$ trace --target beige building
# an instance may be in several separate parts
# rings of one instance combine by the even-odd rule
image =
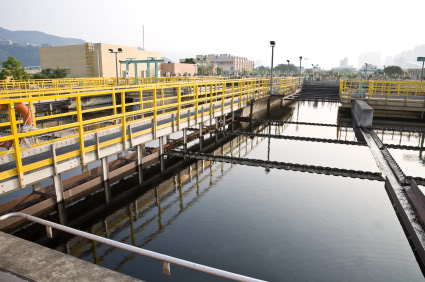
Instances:
[[[197,74],[197,66],[196,64],[176,63],[162,63],[161,66],[161,76],[187,76],[185,75],[193,76]]]
[[[227,54],[219,54],[217,55],[213,54],[208,55],[197,55],[195,59],[197,63],[202,64],[215,64],[219,68],[225,73],[232,74],[237,74],[245,72],[252,72],[254,69],[254,61],[251,61],[243,57],[239,57]]]
[[[151,57],[157,59],[161,58],[159,52],[144,51],[136,47],[99,43],[86,43],[84,44],[63,46],[39,48],[40,60],[40,65],[42,69],[51,68],[65,68],[70,70],[69,77],[116,77],[116,71],[115,54],[110,53],[109,48],[115,51],[119,48],[122,48],[122,53],[117,53],[118,63],[118,71],[120,77],[135,77],[134,68],[133,63],[129,67],[128,74],[124,64],[120,65],[119,61],[128,59],[145,60]],[[138,77],[146,77],[147,64],[138,64],[137,69]],[[151,62],[150,67],[151,76],[154,76],[155,66]],[[161,69],[158,63],[158,72]]]

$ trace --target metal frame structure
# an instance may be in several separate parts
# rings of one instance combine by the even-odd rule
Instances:
[[[340,100],[352,100],[359,99],[379,101],[392,101],[413,102],[425,104],[425,82],[415,81],[377,81],[371,80],[367,81],[349,80],[340,80]]]
[[[14,94],[17,96],[21,96],[23,94],[38,94],[42,91],[45,95],[50,94],[57,94],[66,93],[70,91],[90,91],[108,88],[125,87],[135,86],[133,87],[147,86],[151,84],[168,83],[178,83],[196,81],[217,80],[224,79],[221,77],[211,77],[188,76],[184,77],[172,77],[150,78],[139,78],[136,83],[135,78],[118,78],[118,83],[115,77],[111,78],[106,77],[100,78],[75,78],[53,79],[21,80],[14,80],[8,81],[4,80],[0,80],[0,93],[3,98],[6,95],[10,96]]]
[[[55,229],[91,240],[117,248],[122,249],[137,254],[149,257],[163,262],[163,272],[169,276],[171,273],[170,265],[172,264],[210,274],[219,277],[237,281],[265,281],[241,275],[210,267],[184,260],[162,254],[136,247],[112,240],[92,234],[75,229],[59,224],[22,213],[17,212],[7,214],[0,217],[0,221],[13,217],[20,217],[33,222],[46,226],[46,230],[49,237],[53,238],[53,229]]]
[[[136,85],[138,82],[138,75],[137,64],[146,64],[147,66],[147,78],[151,78],[150,71],[150,64],[154,62],[155,68],[155,73],[154,77],[158,79],[158,63],[162,63],[165,61],[162,59],[158,59],[150,58],[145,60],[127,59],[123,61],[119,61],[121,67],[121,64],[125,64],[127,74],[129,71],[129,65],[134,63],[135,81]]]
[[[54,179],[57,201],[63,201],[63,191],[60,174],[67,171],[124,151],[189,127],[215,124],[215,117],[224,115],[247,106],[251,100],[264,98],[269,95],[269,80],[264,78],[257,79],[225,80],[205,80],[184,81],[176,83],[153,84],[144,86],[133,86],[109,89],[102,88],[85,92],[67,90],[66,94],[50,94],[51,92],[38,91],[28,94],[9,95],[9,99],[0,100],[0,104],[8,105],[10,121],[0,123],[0,127],[11,129],[11,134],[0,137],[0,142],[12,141],[14,145],[11,151],[0,153],[0,166],[8,164],[8,168],[0,171],[0,194],[33,184],[50,177]],[[14,104],[23,102],[33,109],[33,104],[52,99],[66,99],[75,104],[75,110],[70,112],[39,117],[34,116],[35,123],[55,118],[74,117],[77,121],[23,133],[16,130],[22,121],[16,119]],[[67,136],[38,143],[28,148],[21,148],[20,139],[50,135],[59,131],[76,132]],[[298,78],[278,78],[273,81],[282,94],[288,89],[296,90],[298,86]],[[83,108],[84,99],[101,97],[111,100],[111,105],[92,108]],[[111,111],[111,115],[87,119],[83,115],[102,112]],[[44,157],[31,161],[30,160],[43,153]],[[125,101],[130,97],[138,101],[132,102]],[[166,92],[173,93],[167,97]]]

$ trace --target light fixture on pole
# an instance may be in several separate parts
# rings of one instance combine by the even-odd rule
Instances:
[[[275,41],[270,41],[270,45],[272,48],[271,65],[270,83],[270,95],[274,94],[273,93],[272,90],[273,92],[273,62],[274,52],[274,48],[276,45]]]
[[[289,63],[290,65],[290,60],[287,60],[288,66],[288,77],[290,73]]]
[[[299,86],[301,86],[301,75],[302,61],[303,57],[301,56],[299,57],[300,61],[299,76]]]
[[[367,73],[368,67],[368,63],[365,63],[365,80],[367,80]]]
[[[119,85],[118,74],[118,64],[117,55],[118,53],[122,53],[122,48],[118,48],[117,51],[115,51],[112,49],[108,49],[110,53],[111,53],[115,54],[116,68],[116,82],[117,86]]]

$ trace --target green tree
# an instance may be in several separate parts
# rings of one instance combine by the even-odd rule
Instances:
[[[398,66],[387,66],[389,67],[385,67],[384,72],[386,74],[392,77],[396,76],[397,75],[403,75],[404,73],[402,69]]]
[[[255,69],[254,71],[259,74],[266,74],[270,73],[270,68],[268,67],[262,66],[260,66],[256,68]]]
[[[282,73],[289,73],[298,74],[299,72],[299,68],[292,64],[278,64],[275,68],[274,66],[274,71],[278,71]]]
[[[17,80],[28,79],[29,77],[28,73],[25,70],[21,65],[22,63],[14,58],[15,57],[8,57],[8,59],[2,63],[2,68],[0,72],[0,80],[3,80],[9,78],[7,77],[11,77],[15,80]]]
[[[196,64],[195,60],[192,58],[185,58],[185,61],[184,59],[183,63],[190,64]]]
[[[36,74],[33,75],[32,78],[37,79],[47,79],[64,78],[68,76],[69,71],[67,69],[55,68],[57,69],[46,68],[48,69],[43,69],[40,73]]]

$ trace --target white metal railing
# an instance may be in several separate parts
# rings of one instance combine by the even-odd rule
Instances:
[[[171,274],[170,269],[170,264],[172,264],[210,274],[212,275],[237,281],[265,281],[233,273],[199,264],[184,260],[147,250],[126,244],[88,233],[59,224],[45,220],[20,212],[15,212],[0,216],[0,221],[13,217],[20,217],[39,224],[46,226],[47,235],[52,239],[52,230],[53,228],[91,240],[114,247],[162,261],[163,261],[163,270],[164,274],[169,275]]]

